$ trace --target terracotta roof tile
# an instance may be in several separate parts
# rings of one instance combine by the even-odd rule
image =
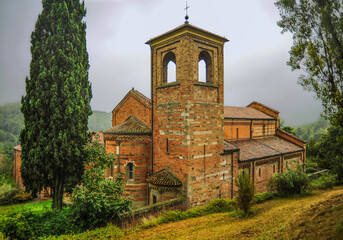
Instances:
[[[22,149],[21,145],[18,145],[16,146],[12,149],[19,151],[23,150]]]
[[[148,177],[147,181],[152,184],[159,186],[170,187],[177,187],[182,186],[182,182],[173,174],[168,170],[167,169],[163,169],[153,174],[149,177]]]
[[[240,149],[233,144],[225,140],[224,141],[224,152],[237,151]]]
[[[270,137],[268,138],[258,139],[257,141],[270,147],[284,154],[287,153],[291,152],[300,151],[303,149],[297,145],[294,144],[278,137]]]
[[[122,123],[105,131],[104,130],[104,134],[119,134],[117,135],[125,134],[138,135],[145,134],[143,135],[151,134],[151,129],[146,125],[138,119],[132,115]]]
[[[256,109],[248,107],[239,107],[225,106],[224,109],[224,118],[241,119],[276,119]]]
[[[270,157],[304,150],[302,148],[294,144],[275,136],[272,137],[257,139],[242,140],[230,141],[231,144],[239,148],[240,152],[240,161],[245,161],[255,159]]]

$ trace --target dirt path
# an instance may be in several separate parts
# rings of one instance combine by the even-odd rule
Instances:
[[[295,239],[306,235],[307,228],[317,228],[311,223],[313,216],[310,214],[319,214],[313,209],[316,208],[318,213],[323,212],[327,204],[323,204],[328,201],[338,199],[343,204],[343,187],[338,187],[331,190],[321,191],[317,191],[313,194],[305,197],[289,199],[281,199],[269,201],[265,203],[254,206],[255,215],[248,219],[239,219],[230,217],[225,213],[211,215],[158,226],[154,228],[141,231],[126,236],[122,239],[218,239]],[[314,239],[330,239],[328,234],[324,234],[319,238]],[[326,229],[330,232],[333,229]]]

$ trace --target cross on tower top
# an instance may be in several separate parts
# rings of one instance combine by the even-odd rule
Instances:
[[[185,23],[188,23],[189,16],[188,15],[188,10],[190,7],[187,2],[186,0],[186,8],[184,9],[186,12],[185,21],[186,19]]]

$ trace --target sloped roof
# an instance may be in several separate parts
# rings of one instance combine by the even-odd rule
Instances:
[[[132,115],[128,118],[122,123],[105,131],[104,130],[104,134],[110,134],[123,135],[121,134],[128,135],[144,135],[151,134],[151,129],[146,125],[134,116]]]
[[[300,147],[281,138],[274,136],[271,137],[258,139],[240,140],[230,141],[230,143],[240,149],[240,161],[245,161],[264,158],[278,156],[282,154],[286,154],[290,153],[303,151],[303,148]]]
[[[224,141],[224,152],[226,152],[239,151],[239,148],[234,145],[231,143],[225,140]]]
[[[263,120],[276,119],[254,108],[246,107],[239,107],[225,106],[224,109],[224,118],[235,119],[259,119]]]
[[[207,37],[212,39],[215,41],[222,43],[222,44],[228,41],[226,38],[213,33],[195,26],[190,24],[187,21],[186,23],[175,28],[162,34],[150,39],[145,43],[152,46],[156,44],[160,39],[164,39],[165,38],[167,39],[174,36],[177,36],[184,33],[191,33],[195,35],[199,35]]]
[[[17,151],[21,151],[22,149],[21,145],[18,145],[13,148],[13,149]]]
[[[148,176],[147,182],[158,186],[171,187],[177,187],[182,186],[182,182],[172,173],[168,170],[167,169],[163,169],[153,174],[149,177]]]
[[[151,108],[151,100],[147,97],[138,91],[133,88],[124,96],[124,97],[116,106],[112,111],[113,112],[121,106],[129,97],[131,95],[138,99],[141,102],[149,108]]]
[[[276,110],[270,107],[256,101],[253,102],[246,106],[249,107],[253,105],[259,105],[275,113],[275,114],[279,114],[279,111]]]

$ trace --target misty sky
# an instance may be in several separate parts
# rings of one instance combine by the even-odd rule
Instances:
[[[292,44],[291,34],[281,34],[281,29],[275,24],[279,18],[278,11],[272,0],[188,0],[190,21],[191,24],[225,37],[231,40],[224,46],[225,105],[236,106],[245,106],[254,101],[258,101],[279,111],[286,124],[297,125],[314,121],[318,118],[322,108],[320,101],[316,101],[313,94],[305,91],[297,84],[298,72],[291,72],[290,66],[285,65],[289,57],[288,52]],[[185,0],[86,0],[87,14],[85,20],[87,24],[87,46],[90,64],[89,77],[93,90],[92,109],[110,112],[128,91],[133,87],[150,98],[150,47],[144,43],[151,38],[170,30],[184,23],[185,5]],[[20,101],[21,96],[25,93],[25,76],[29,75],[29,66],[31,58],[30,49],[30,37],[39,13],[42,11],[41,0],[0,0],[0,105],[10,102]]]

